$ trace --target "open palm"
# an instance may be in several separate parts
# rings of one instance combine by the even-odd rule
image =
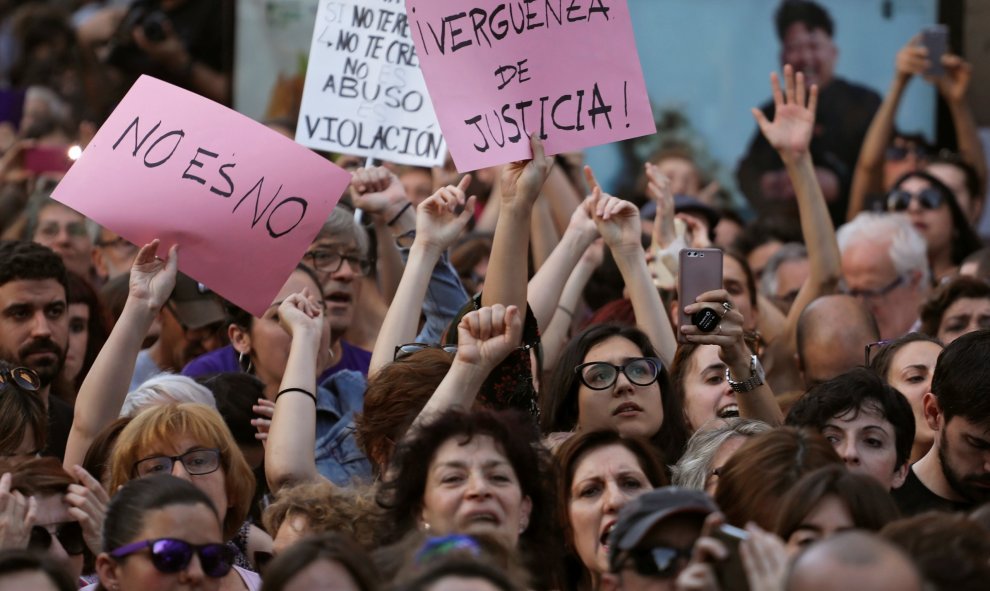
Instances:
[[[775,107],[774,120],[770,122],[761,111],[753,108],[753,114],[756,119],[762,133],[769,143],[781,154],[800,154],[808,151],[814,129],[818,90],[816,85],[812,85],[810,90],[806,90],[803,73],[795,74],[791,66],[787,64],[784,68],[785,88],[782,93],[779,79],[776,73],[770,74]]]

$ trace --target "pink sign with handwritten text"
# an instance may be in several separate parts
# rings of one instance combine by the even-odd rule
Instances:
[[[637,52],[626,0],[406,0],[406,9],[417,53],[444,136],[458,170],[462,172],[532,157],[527,135],[538,133],[550,155],[649,134],[656,130]]]
[[[179,269],[255,316],[261,316],[269,306],[351,181],[348,173],[310,150],[242,115],[203,97],[144,75],[133,86],[55,190],[53,197],[139,246],[161,238],[161,256],[173,244],[179,244]]]

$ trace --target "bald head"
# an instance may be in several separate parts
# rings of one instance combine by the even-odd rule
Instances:
[[[801,370],[807,387],[833,378],[863,364],[865,347],[869,344],[879,340],[879,330],[875,319],[867,307],[856,298],[846,295],[830,295],[817,298],[803,310],[798,322],[797,333],[797,348]]]
[[[922,591],[923,583],[919,570],[907,555],[889,542],[873,534],[861,531],[849,531],[840,533],[814,544],[796,558],[791,566],[785,586],[785,591],[843,591],[849,589],[870,589],[874,591]]]

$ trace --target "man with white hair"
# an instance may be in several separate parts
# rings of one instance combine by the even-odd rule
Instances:
[[[837,238],[840,251],[845,293],[860,298],[872,312],[880,328],[880,338],[885,340],[901,336],[911,331],[918,321],[920,307],[930,287],[930,279],[925,240],[904,215],[898,214],[864,212],[838,229]]]

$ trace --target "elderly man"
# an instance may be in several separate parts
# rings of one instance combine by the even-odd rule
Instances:
[[[930,277],[925,240],[905,216],[898,214],[864,212],[838,229],[836,235],[841,255],[841,267],[846,293],[862,300],[875,317],[880,330],[880,338],[885,340],[899,337],[915,329],[919,316],[919,309],[929,290]]]
[[[841,223],[845,216],[847,192],[863,139],[882,98],[871,89],[848,82],[834,75],[838,52],[834,42],[834,23],[826,10],[816,3],[806,0],[788,0],[782,2],[776,14],[776,30],[782,46],[780,57],[781,65],[790,64],[799,72],[803,73],[808,83],[817,85],[820,92],[816,120],[816,128],[811,147],[818,177],[834,223]],[[737,170],[739,185],[749,200],[761,214],[785,212],[797,214],[793,188],[775,151],[758,130]],[[773,102],[761,108],[769,120],[773,118]]]

